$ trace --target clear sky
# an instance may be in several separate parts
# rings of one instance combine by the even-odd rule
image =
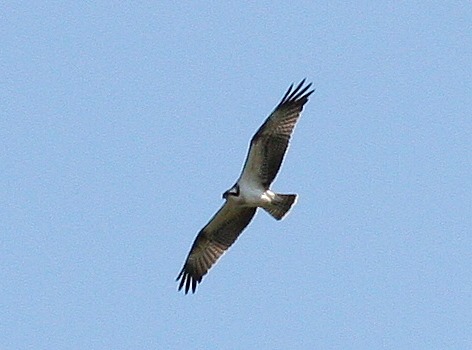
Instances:
[[[319,2],[307,1],[211,2],[11,1],[1,4],[0,69],[0,349],[472,349],[472,6],[470,2]],[[279,223],[261,211],[236,243],[204,279],[194,296],[177,292],[175,279],[196,235],[223,203],[221,195],[238,178],[251,136],[277,104],[289,85],[306,77],[316,88],[297,126],[287,158],[273,187],[274,191],[299,194],[299,200],[287,218]]]

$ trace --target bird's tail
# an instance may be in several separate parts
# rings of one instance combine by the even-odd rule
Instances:
[[[277,194],[270,203],[263,207],[269,214],[277,220],[281,220],[288,212],[296,201],[297,195],[295,194]]]

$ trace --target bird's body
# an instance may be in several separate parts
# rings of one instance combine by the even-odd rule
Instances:
[[[239,188],[239,196],[231,195],[227,195],[226,198],[227,200],[239,205],[253,207],[262,207],[270,202],[274,198],[275,194],[271,191],[263,187],[258,183],[249,179],[243,178],[237,181]]]
[[[179,290],[185,286],[185,294],[191,289],[195,292],[197,284],[201,282],[202,278],[225,251],[231,246],[253,218],[258,208],[262,208],[276,219],[281,220],[288,212],[296,200],[297,194],[278,194],[270,190],[270,185],[274,180],[279,170],[288,146],[291,135],[302,110],[313,90],[309,91],[311,84],[304,86],[304,79],[292,92],[293,84],[288,90],[279,104],[258,130],[251,140],[249,151],[241,175],[234,185],[222,195],[226,202],[209,222],[199,233],[194,242],[182,269],[177,278],[180,279]]]

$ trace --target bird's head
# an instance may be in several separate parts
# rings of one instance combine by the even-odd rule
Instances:
[[[239,196],[240,192],[239,185],[236,184],[230,189],[223,193],[222,198],[224,199],[228,199],[229,196],[235,196],[235,197]]]

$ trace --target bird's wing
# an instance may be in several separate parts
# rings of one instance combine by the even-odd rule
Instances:
[[[293,83],[287,91],[281,101],[257,131],[251,140],[250,146],[241,177],[250,181],[256,180],[268,188],[275,178],[279,170],[288,147],[291,135],[302,111],[303,107],[314,90],[309,90],[312,84],[304,85],[305,81],[303,79],[293,90]]]
[[[201,282],[203,276],[208,272],[211,267],[237,239],[250,222],[254,216],[257,208],[253,207],[243,207],[232,204],[227,201],[214,216],[210,221],[198,234],[193,244],[183,267],[176,280],[180,280],[179,291],[185,286],[186,295],[191,287],[193,293],[195,293],[197,284]]]

